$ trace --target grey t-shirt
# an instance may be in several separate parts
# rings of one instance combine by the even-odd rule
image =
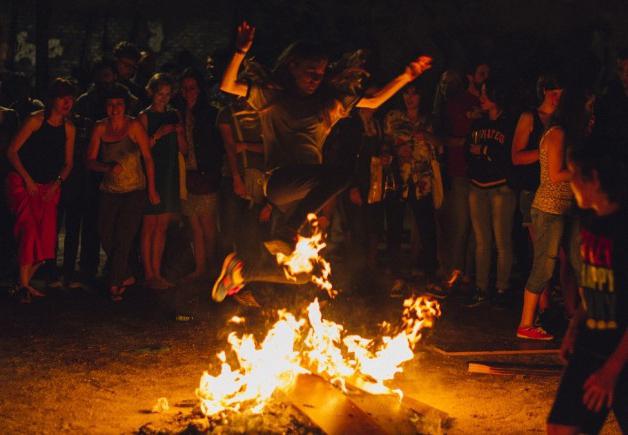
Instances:
[[[261,124],[262,135],[265,147],[269,152],[269,168],[298,164],[322,164],[322,149],[323,145],[334,124],[348,115],[360,98],[355,95],[340,95],[329,97],[318,95],[306,97],[295,96],[286,91],[261,87],[256,85],[249,86],[248,102],[253,108],[259,111]]]

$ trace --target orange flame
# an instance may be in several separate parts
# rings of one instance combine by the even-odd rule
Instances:
[[[310,213],[307,218],[313,233],[310,237],[304,237],[298,234],[298,239],[294,251],[289,255],[277,253],[276,258],[278,264],[283,266],[284,272],[287,278],[296,280],[295,276],[304,273],[312,274],[311,281],[320,288],[326,291],[331,298],[335,297],[338,292],[333,287],[329,280],[331,273],[331,266],[323,257],[319,255],[320,251],[327,246],[323,239],[323,233],[319,227],[317,218],[315,214]]]
[[[373,394],[397,394],[402,398],[402,392],[388,387],[385,382],[392,380],[396,374],[402,371],[402,364],[413,358],[413,348],[420,339],[423,328],[432,326],[436,317],[440,316],[440,307],[437,302],[420,296],[405,299],[401,330],[394,336],[385,336],[378,340],[367,339],[356,335],[347,335],[342,325],[322,318],[318,300],[314,300],[307,308],[307,319],[297,319],[285,310],[278,311],[279,319],[271,329],[261,344],[257,345],[252,335],[246,333],[241,339],[234,333],[230,334],[228,340],[237,358],[238,368],[234,370],[228,362],[224,351],[217,354],[221,364],[221,372],[216,377],[205,371],[195,394],[201,399],[201,410],[208,416],[228,410],[239,412],[246,409],[254,413],[260,413],[276,389],[288,388],[300,373],[317,373],[346,391],[346,384],[350,383]]]

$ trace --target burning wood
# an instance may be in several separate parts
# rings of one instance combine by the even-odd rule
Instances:
[[[252,413],[260,413],[275,391],[290,388],[299,374],[310,373],[318,374],[346,391],[346,384],[350,383],[373,394],[396,394],[402,397],[402,391],[388,388],[385,383],[402,371],[402,364],[413,358],[413,348],[420,338],[421,329],[432,325],[435,317],[441,314],[437,303],[420,296],[404,300],[404,314],[400,331],[394,336],[384,336],[376,340],[346,334],[342,325],[322,318],[317,299],[309,305],[307,319],[298,318],[284,310],[278,310],[278,319],[259,346],[251,334],[246,334],[239,338],[235,332],[229,335],[228,341],[237,359],[238,366],[234,369],[227,361],[226,352],[219,352],[218,357],[221,362],[221,372],[214,376],[207,372],[203,374],[197,393],[204,414],[210,416],[227,410],[239,412],[245,409]]]
[[[317,298],[308,305],[306,318],[299,318],[286,310],[277,311],[278,319],[259,345],[250,333],[239,337],[234,331],[229,335],[228,340],[238,365],[233,367],[227,360],[227,354],[224,350],[217,355],[221,363],[221,372],[215,376],[205,371],[196,392],[201,402],[201,410],[207,417],[218,416],[225,412],[260,414],[277,391],[295,391],[295,383],[299,375],[316,374],[346,393],[348,384],[372,394],[404,396],[402,391],[385,385],[403,370],[402,365],[414,357],[413,349],[421,338],[422,330],[432,325],[441,312],[438,302],[422,296],[414,297],[404,300],[401,324],[395,331],[389,323],[381,337],[374,339],[348,334],[343,325],[323,318]],[[294,251],[290,255],[276,254],[277,263],[284,267],[285,276],[292,277],[304,273],[311,274],[314,283],[333,297],[337,294],[329,280],[331,273],[331,266],[319,253],[326,245],[315,215],[311,214],[307,217],[313,232],[310,237],[299,237]],[[228,323],[240,326],[246,319],[233,317]]]

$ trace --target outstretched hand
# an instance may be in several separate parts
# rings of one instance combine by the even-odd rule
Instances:
[[[405,69],[404,73],[408,78],[411,81],[415,79],[421,75],[426,71],[431,68],[432,57],[428,56],[420,56],[410,63]]]
[[[251,26],[248,22],[244,21],[237,27],[236,45],[236,49],[245,53],[249,51],[252,45],[255,33],[255,27]]]

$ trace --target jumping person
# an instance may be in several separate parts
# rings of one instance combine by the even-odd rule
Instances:
[[[301,41],[291,44],[279,58],[273,73],[274,83],[268,86],[248,85],[237,81],[238,72],[246,54],[253,44],[255,29],[244,21],[238,28],[235,52],[224,74],[221,86],[223,91],[240,96],[247,96],[251,106],[260,112],[263,139],[269,152],[269,166],[274,169],[266,184],[266,195],[269,203],[283,213],[282,221],[275,233],[275,239],[265,244],[269,252],[291,253],[299,230],[306,220],[307,214],[316,213],[348,185],[349,175],[332,170],[322,165],[322,146],[334,124],[349,113],[353,107],[377,108],[404,86],[415,79],[431,66],[431,58],[423,56],[410,63],[402,73],[370,97],[359,98],[351,92],[335,89],[329,77],[325,77],[329,58],[318,45]],[[241,290],[245,284],[254,281],[295,283],[285,277],[283,270],[267,256],[257,264],[246,264],[239,253],[231,253],[225,258],[221,272],[213,287],[212,298],[219,302]],[[309,277],[300,275],[296,282],[305,283]]]
[[[571,188],[579,207],[588,211],[581,221],[580,266],[580,291],[581,303],[569,326],[562,343],[560,354],[568,363],[562,377],[548,421],[547,432],[553,434],[599,433],[611,408],[623,433],[628,433],[628,371],[626,365],[628,358],[628,335],[626,331],[628,308],[627,278],[628,266],[628,239],[626,206],[628,199],[628,159],[626,142],[614,143],[605,138],[589,142],[585,146],[571,151],[568,166],[571,177]]]

